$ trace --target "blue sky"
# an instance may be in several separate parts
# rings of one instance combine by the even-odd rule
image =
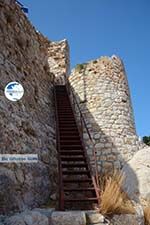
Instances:
[[[71,67],[73,67],[77,64],[106,55],[111,56],[113,53],[119,56],[123,59],[128,77],[131,93],[137,131],[138,135],[142,136],[146,135],[150,135],[150,106],[149,102],[150,94],[150,25],[150,0],[46,0],[42,1],[38,0],[19,0],[29,8],[29,17],[35,27],[51,40],[60,40],[66,38],[68,41],[70,46],[71,62]]]

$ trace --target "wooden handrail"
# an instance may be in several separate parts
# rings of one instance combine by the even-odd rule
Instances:
[[[84,140],[83,136],[83,132],[84,126],[85,128],[93,147],[92,149],[93,151],[93,155],[95,167],[95,171],[96,185],[99,190],[100,190],[99,181],[98,170],[98,166],[96,152],[95,145],[93,141],[92,137],[88,128],[84,117],[82,113],[78,102],[74,93],[73,89],[70,84],[68,78],[66,81],[66,85],[68,92],[68,94],[72,93],[71,94],[73,98],[73,102],[75,106],[76,103],[79,112],[81,124],[81,131],[79,128],[80,133],[82,137],[83,142]],[[75,115],[76,113],[75,107],[74,106],[73,108]],[[90,168],[92,169],[92,167],[90,164]],[[87,157],[88,155],[86,151]]]

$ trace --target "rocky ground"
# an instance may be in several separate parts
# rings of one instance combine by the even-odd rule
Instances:
[[[114,215],[114,216],[110,218],[106,218],[102,215],[96,211],[72,211],[64,212],[56,211],[53,209],[44,209],[36,208],[31,211],[27,210],[25,212],[18,214],[16,214],[8,218],[4,217],[0,217],[0,225],[129,225],[127,224],[136,225],[144,225],[143,215],[140,210],[137,210],[136,214],[134,215]]]

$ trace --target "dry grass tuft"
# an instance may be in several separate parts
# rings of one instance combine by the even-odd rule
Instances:
[[[148,206],[144,208],[144,213],[145,225],[150,225],[150,206]]]
[[[100,182],[101,190],[100,203],[101,201],[100,208],[100,212],[104,215],[125,214],[134,214],[135,212],[135,210],[132,203],[125,192],[121,189],[124,178],[124,176],[119,172],[114,172],[113,175],[106,175],[102,178]]]

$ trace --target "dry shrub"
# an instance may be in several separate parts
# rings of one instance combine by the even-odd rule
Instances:
[[[100,181],[101,190],[100,201],[100,212],[104,215],[124,214],[134,214],[135,212],[135,210],[132,203],[125,192],[121,189],[124,178],[124,176],[119,172],[114,171],[113,175],[105,175]]]
[[[148,206],[144,208],[144,213],[145,225],[150,225],[150,206]]]

